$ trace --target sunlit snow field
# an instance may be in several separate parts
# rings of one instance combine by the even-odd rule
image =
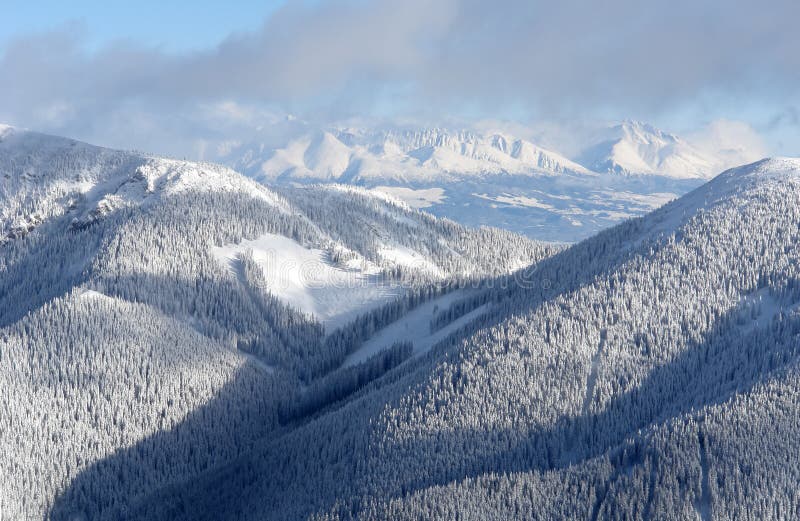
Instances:
[[[268,285],[266,289],[290,306],[314,317],[325,325],[326,330],[330,331],[349,322],[365,311],[402,296],[404,289],[399,283],[386,281],[381,275],[378,266],[365,261],[351,261],[344,266],[334,265],[324,250],[306,248],[295,241],[283,236],[268,234],[253,240],[246,240],[238,244],[214,248],[213,253],[227,268],[235,272],[238,255],[250,249],[261,268]],[[413,259],[411,252],[405,250],[389,251],[388,256],[408,262]]]

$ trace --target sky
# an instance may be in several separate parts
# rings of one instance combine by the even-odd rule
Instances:
[[[166,52],[182,52],[202,50],[217,45],[232,33],[258,30],[265,19],[283,4],[283,0],[223,2],[195,2],[140,0],[135,2],[88,0],[72,0],[68,2],[53,0],[12,1],[0,0],[3,16],[0,20],[0,50],[8,45],[10,41],[37,33],[45,33],[74,24],[82,31],[82,44],[89,50],[96,51],[119,40],[126,40],[144,46],[155,46]]]
[[[248,140],[253,135],[278,137],[293,126],[287,118],[320,126],[346,121],[401,121],[428,126],[484,126],[489,122],[517,129],[562,151],[575,155],[595,127],[624,119],[639,119],[699,141],[742,142],[774,155],[800,155],[800,3],[795,0],[673,0],[668,2],[564,0],[556,1],[518,0],[288,0],[209,2],[0,1],[0,122],[73,137],[99,144],[195,158],[209,157],[220,143]]]

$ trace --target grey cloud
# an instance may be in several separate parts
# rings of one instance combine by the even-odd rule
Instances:
[[[627,106],[629,110],[642,110],[708,95],[756,97],[797,95],[800,76],[800,34],[796,29],[800,3],[793,1],[755,2],[745,1],[674,0],[670,2],[643,2],[639,0],[620,0],[608,2],[565,1],[548,3],[519,1],[502,3],[503,7],[477,1],[462,2],[459,19],[453,24],[443,52],[422,76],[442,91],[453,88],[461,94],[483,100],[512,98],[537,104],[541,110],[582,111],[588,108]]]
[[[265,111],[276,107],[325,118],[394,111],[436,117],[476,114],[482,117],[511,112],[551,117],[597,116],[648,117],[688,104],[741,99],[784,107],[800,99],[800,33],[795,26],[800,16],[800,4],[795,0],[775,0],[770,2],[707,0],[660,2],[617,0],[600,2],[569,0],[546,2],[515,0],[488,2],[479,0],[329,1],[290,3],[265,21],[260,31],[232,35],[215,49],[179,55],[122,42],[92,53],[83,50],[80,28],[70,27],[10,42],[0,58],[0,120],[83,136],[108,136],[103,142],[117,143],[126,133],[149,132],[148,138],[168,141],[177,134],[195,132],[193,139],[204,139],[237,122],[211,118],[205,108],[226,102]]]

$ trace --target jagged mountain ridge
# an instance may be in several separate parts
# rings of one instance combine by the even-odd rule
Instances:
[[[594,143],[589,143],[575,160],[503,132],[481,132],[470,130],[350,127],[309,128],[298,136],[287,137],[285,143],[274,148],[257,142],[226,148],[221,159],[252,177],[273,181],[279,178],[289,179],[348,182],[433,181],[482,175],[593,174],[656,175],[678,179],[710,179],[730,163],[742,162],[748,157],[745,150],[736,150],[706,151],[689,141],[640,121],[628,120],[594,133]]]
[[[417,131],[383,131],[345,128],[339,129],[313,131],[275,150],[265,150],[259,145],[247,146],[228,161],[232,166],[257,179],[270,182],[277,179],[352,182],[424,181],[450,179],[466,176],[483,176],[502,173],[524,175],[569,173],[591,175],[585,168],[556,153],[541,148],[528,141],[499,134],[479,135],[473,132],[432,129]]]

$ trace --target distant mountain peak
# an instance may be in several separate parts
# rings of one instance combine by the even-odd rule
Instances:
[[[624,131],[628,136],[646,140],[653,136],[669,140],[676,141],[681,140],[676,135],[669,133],[657,128],[649,123],[637,120],[625,119],[617,126]]]
[[[681,179],[702,179],[709,178],[718,173],[718,160],[690,143],[673,134],[665,132],[648,123],[632,120],[626,120],[610,128],[605,139],[585,151],[578,161],[588,168],[600,172],[628,175],[659,175]]]
[[[254,177],[264,180],[288,180],[354,182],[368,179],[374,181],[432,181],[498,174],[526,175],[591,174],[586,168],[555,152],[544,149],[528,141],[497,132],[483,134],[467,130],[451,130],[440,128],[402,129],[393,128],[381,129],[344,127],[308,132],[277,148],[267,149],[257,143],[245,146],[225,159],[228,164]]]

